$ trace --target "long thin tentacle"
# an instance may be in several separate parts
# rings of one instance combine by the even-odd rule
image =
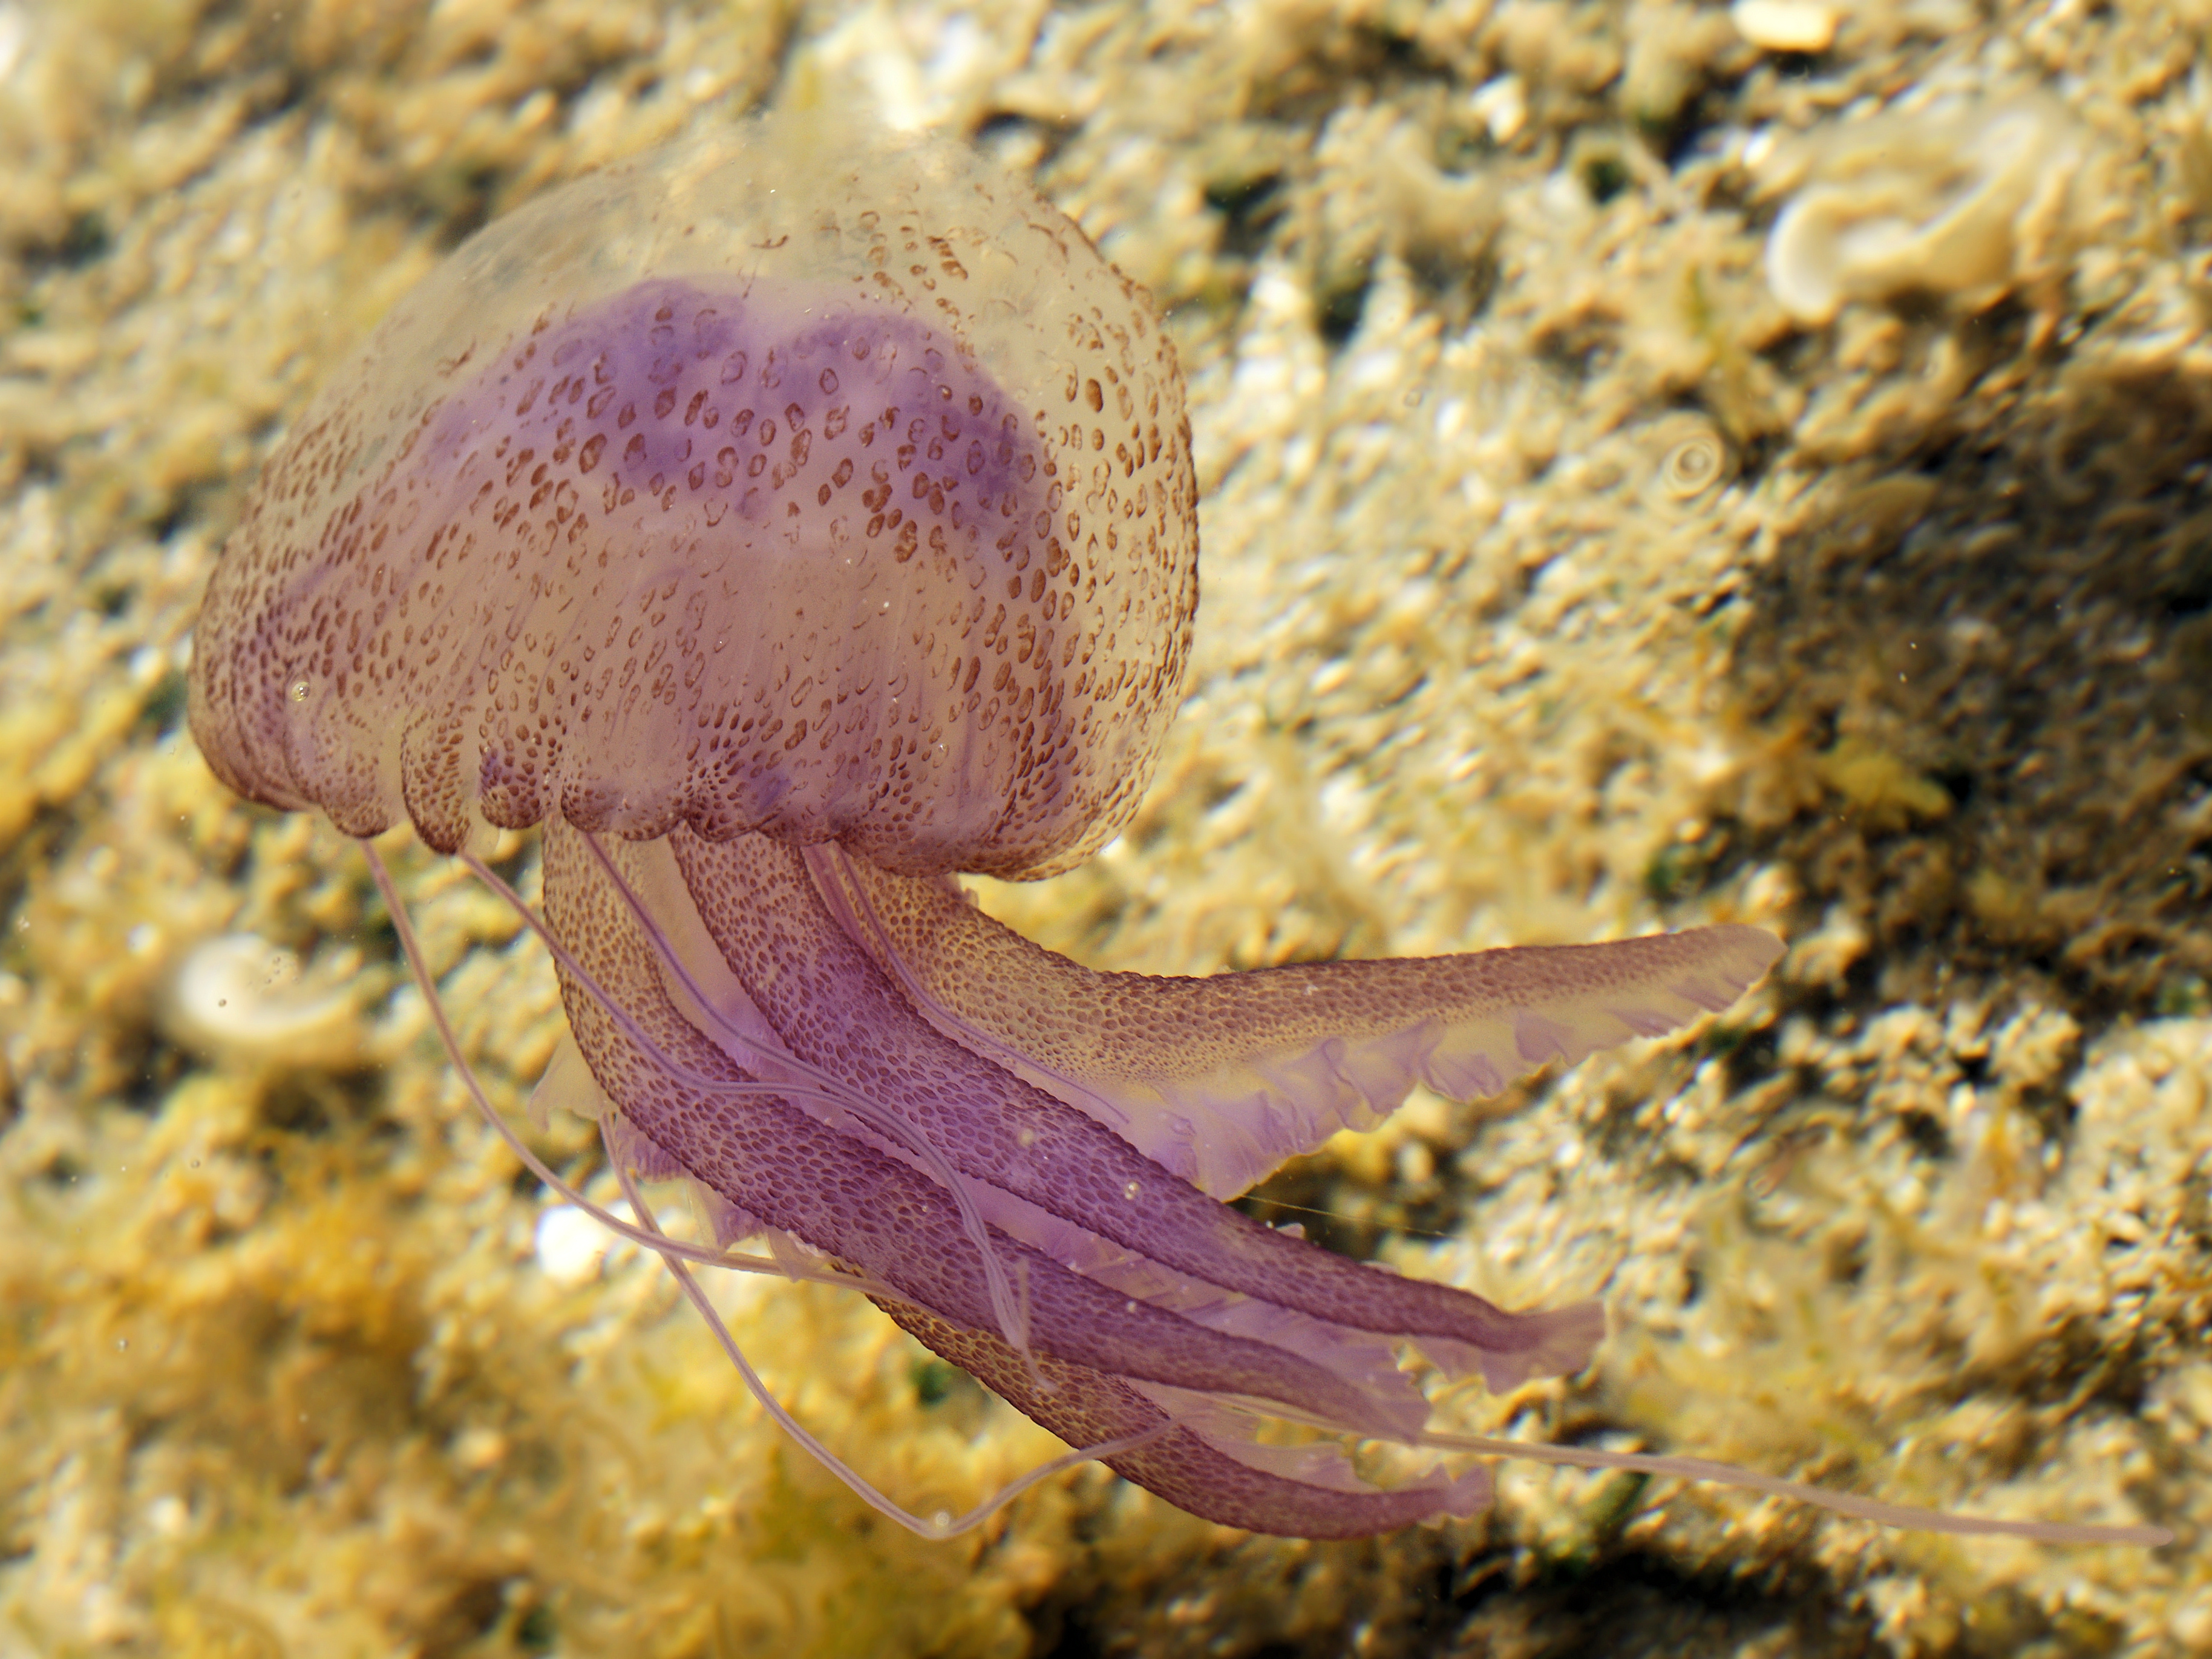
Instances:
[[[679,1254],[663,1252],[663,1259],[689,1301],[702,1316],[751,1393],[772,1419],[825,1468],[872,1508],[906,1528],[928,1539],[946,1539],[969,1531],[1038,1481],[1085,1462],[1107,1459],[1133,1449],[1166,1433],[1166,1425],[1152,1427],[1070,1452],[1032,1469],[957,1518],[940,1511],[925,1518],[904,1509],[829,1449],[777,1400],[755,1370]],[[647,1228],[659,1236],[659,1224],[627,1170],[618,1163],[616,1166],[626,1198]]]
[[[1754,1491],[1890,1527],[1964,1536],[2002,1535],[2053,1544],[2161,1546],[2173,1542],[2175,1534],[2161,1527],[2013,1520],[1954,1513],[1863,1498],[1696,1456],[1630,1453],[1439,1432],[1426,1432],[1415,1443],[1440,1449],[1584,1468],[1626,1470]]]

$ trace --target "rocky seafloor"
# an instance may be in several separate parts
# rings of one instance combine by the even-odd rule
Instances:
[[[837,6],[572,0],[6,0],[0,14],[0,1655],[2176,1655],[2212,1653],[2212,93],[2203,6],[1870,0]],[[1261,1539],[1191,1520],[1092,1468],[1033,1490],[979,1534],[929,1544],[878,1522],[769,1427],[656,1266],[583,1233],[474,1119],[431,1039],[360,857],[326,824],[242,806],[212,781],[182,726],[182,671],[197,595],[247,487],[307,392],[444,249],[550,182],[760,106],[789,101],[972,136],[1072,213],[1165,310],[1189,373],[1203,501],[1204,592],[1190,697],[1138,822],[1085,868],[983,899],[1034,937],[1095,964],[1170,973],[1601,937],[1719,918],[1765,922],[1792,943],[1778,972],[1729,1016],[1469,1108],[1419,1096],[1381,1132],[1300,1160],[1245,1201],[1337,1246],[1519,1304],[1605,1295],[1615,1334],[1583,1376],[1443,1406],[1464,1427],[1713,1456],[1902,1503],[2172,1528],[2166,1549],[2068,1549],[1895,1532],[1722,1489],[1504,1464],[1492,1514],[1354,1545]],[[762,1371],[816,1431],[915,1509],[963,1507],[1060,1448],[850,1297],[746,1280],[721,1299]],[[562,1029],[550,966],[498,902],[398,835],[386,843],[474,1061],[517,1117]],[[538,1142],[605,1198],[585,1124],[556,1118]],[[534,892],[534,842],[510,836],[495,862]]]

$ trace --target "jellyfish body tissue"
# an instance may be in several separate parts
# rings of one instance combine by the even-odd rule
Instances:
[[[1779,952],[1769,934],[1730,926],[1605,945],[1303,966],[1190,981],[1089,971],[1007,932],[962,898],[954,872],[1030,878],[1068,867],[1127,821],[1181,693],[1196,599],[1197,503],[1181,373],[1146,299],[1058,211],[955,146],[856,138],[781,120],[665,152],[563,187],[481,232],[410,296],[298,423],[222,553],[196,635],[191,720],[210,764],[240,793],[369,836],[407,818],[434,848],[461,850],[477,825],[542,826],[545,903],[573,1033],[635,1166],[711,1188],[729,1231],[781,1232],[853,1272],[895,1321],[1076,1446],[1127,1441],[1111,1466],[1184,1509],[1243,1528],[1319,1537],[1369,1534],[1486,1501],[1481,1470],[1382,1489],[1358,1479],[1334,1445],[1265,1446],[1253,1427],[1271,1414],[1358,1437],[1415,1440],[1428,1408],[1402,1352],[1498,1387],[1581,1366],[1603,1331],[1595,1305],[1523,1313],[1335,1256],[1222,1203],[1287,1157],[1393,1109],[1417,1081],[1457,1097],[1727,1006]]]

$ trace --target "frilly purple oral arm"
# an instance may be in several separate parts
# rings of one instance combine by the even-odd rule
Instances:
[[[1103,1460],[1117,1473],[1192,1514],[1253,1531],[1320,1539],[1363,1537],[1441,1516],[1479,1514],[1492,1500],[1492,1481],[1479,1466],[1454,1480],[1431,1479],[1385,1492],[1349,1475],[1332,1448],[1266,1448],[1176,1418],[1127,1382],[1046,1357],[1037,1363],[1050,1391],[1038,1389],[1018,1357],[999,1339],[907,1305],[879,1301],[878,1305],[918,1340],[963,1369],[1070,1444],[1096,1444],[1121,1436],[1164,1430],[1159,1437]]]
[[[792,1053],[906,1115],[962,1171],[1187,1276],[1336,1325],[1421,1340],[1449,1371],[1479,1364],[1492,1389],[1580,1367],[1604,1331],[1596,1307],[1511,1314],[1467,1292],[1358,1264],[1267,1227],[1199,1192],[1100,1123],[952,1041],[925,1020],[833,916],[810,880],[802,853],[757,836],[717,845],[680,830],[668,838],[686,885],[723,960]],[[1107,1018],[1127,1017],[1180,983],[1127,975],[1107,986]],[[1250,1004],[1227,1012],[1263,1043],[1268,1036]],[[1419,964],[1340,963],[1348,973]],[[1007,990],[1020,997],[1034,988],[1017,983]]]
[[[1595,945],[1513,947],[1468,955],[1301,964],[1192,979],[1091,971],[1027,939],[987,916],[947,879],[900,877],[826,848],[807,852],[823,891],[850,932],[937,1027],[1109,1125],[1152,1158],[1217,1197],[1230,1197],[1341,1128],[1370,1128],[1420,1082],[1451,1099],[1489,1096],[1548,1061],[1571,1066],[1601,1047],[1663,1034],[1730,1005],[1781,957],[1782,943],[1763,929],[1733,923]]]
[[[740,1209],[860,1268],[920,1304],[969,1328],[991,1328],[995,1322],[977,1256],[943,1189],[878,1148],[773,1098],[723,1102],[670,1074],[666,1059],[703,1078],[741,1085],[753,1080],[684,1017],[663,991],[653,949],[574,830],[550,829],[545,846],[548,921],[579,963],[649,1037],[659,1054],[642,1053],[597,998],[564,971],[564,996],[579,1045],[614,1104],[638,1133]],[[1405,1401],[1373,1401],[1335,1375],[1286,1350],[1220,1333],[1121,1295],[1000,1233],[992,1242],[1016,1264],[1027,1287],[1034,1341],[1075,1363],[1189,1389],[1273,1400],[1322,1419],[1364,1431],[1408,1431]]]

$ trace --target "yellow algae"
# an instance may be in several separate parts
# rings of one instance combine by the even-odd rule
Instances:
[[[1939,785],[1915,771],[1897,756],[1861,739],[1846,736],[1814,759],[1814,770],[1818,778],[1873,830],[1896,830],[1916,821],[1939,818],[1952,811],[1952,799]]]

